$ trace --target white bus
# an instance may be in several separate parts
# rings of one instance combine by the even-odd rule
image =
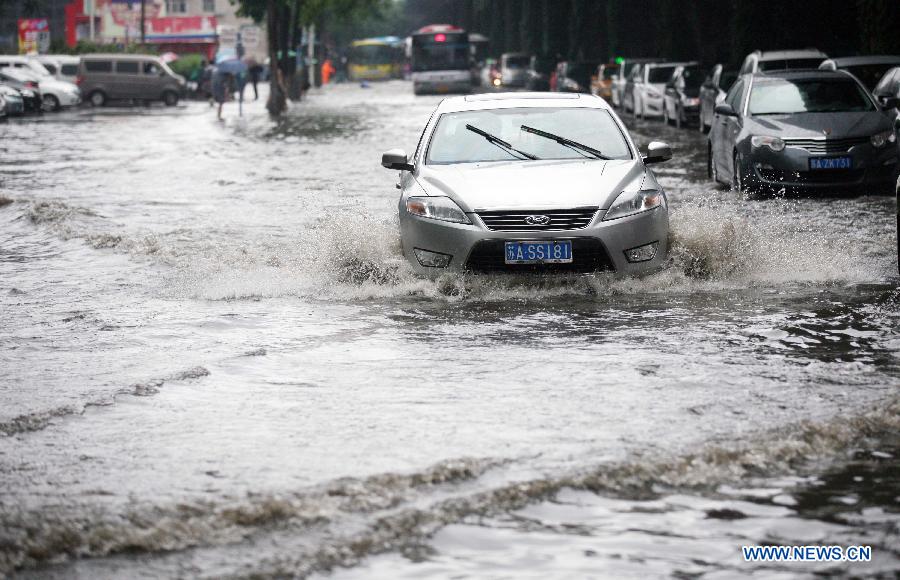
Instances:
[[[433,93],[470,92],[472,88],[471,57],[469,35],[465,30],[449,25],[431,25],[419,29],[411,35],[408,45],[412,79],[415,94]]]

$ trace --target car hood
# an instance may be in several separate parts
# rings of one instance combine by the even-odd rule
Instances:
[[[829,138],[839,138],[869,136],[892,127],[892,121],[880,111],[870,111],[868,112],[819,113],[808,113],[792,115],[749,117],[747,127],[750,132],[756,134],[770,134],[784,138],[822,138],[826,136],[826,131]]]
[[[48,91],[72,92],[76,92],[79,90],[77,85],[66,81],[61,81],[51,77],[43,77],[38,81],[40,89]]]
[[[635,190],[641,187],[646,171],[640,160],[541,160],[458,164],[448,165],[423,165],[416,179],[429,195],[451,197],[465,212],[508,209],[563,209],[595,206],[605,210],[624,189]]]

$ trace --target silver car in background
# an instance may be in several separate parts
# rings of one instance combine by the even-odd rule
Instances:
[[[582,94],[498,93],[444,99],[433,114],[411,159],[403,150],[390,150],[382,156],[382,166],[401,171],[399,217],[403,253],[418,273],[435,275],[447,270],[485,272],[582,272],[609,271],[624,275],[638,275],[660,268],[667,257],[668,215],[666,195],[647,165],[672,158],[668,144],[651,142],[643,158],[619,118],[602,98]]]
[[[715,107],[723,101],[727,92],[738,76],[737,71],[725,70],[723,64],[717,64],[713,68],[701,88],[700,93],[700,117],[698,125],[701,132],[707,132],[713,123]]]
[[[649,62],[662,62],[662,59],[640,58],[623,58],[619,63],[619,69],[612,79],[611,97],[611,101],[614,107],[619,108],[624,108],[625,104],[625,100],[626,88],[629,82],[631,76],[639,65]]]
[[[819,50],[811,48],[811,49],[773,51],[762,51],[758,50],[751,53],[745,58],[740,69],[739,74],[773,71],[815,69],[829,56]]]
[[[499,67],[501,86],[508,87],[525,87],[527,80],[527,75],[528,69],[531,59],[530,55],[523,53],[505,53],[500,57]]]
[[[664,117],[665,92],[666,87],[680,63],[649,63],[642,65],[631,86],[632,92],[630,99],[633,114],[643,119],[647,117]]]

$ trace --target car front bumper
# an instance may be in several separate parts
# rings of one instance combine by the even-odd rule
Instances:
[[[587,227],[574,230],[551,230],[520,232],[489,230],[476,214],[468,214],[472,224],[460,224],[424,218],[410,214],[401,208],[400,216],[401,241],[404,255],[417,273],[434,276],[446,271],[547,272],[575,272],[610,271],[622,276],[640,275],[660,269],[665,262],[668,252],[668,212],[665,206],[642,213],[603,222],[604,210],[598,210]],[[542,264],[530,265],[504,264],[504,245],[505,241],[526,241],[531,240],[571,240],[573,247],[573,264]],[[451,256],[447,268],[423,266],[415,254],[417,249]],[[639,262],[629,262],[624,251],[657,242],[656,255],[650,260]]]
[[[752,149],[745,167],[745,172],[752,176],[754,185],[766,187],[773,190],[838,192],[843,191],[866,193],[893,192],[900,170],[900,150],[895,143],[878,149],[866,143],[851,148],[844,153],[813,154],[800,147],[786,147],[783,151],[775,152],[766,147]],[[810,170],[809,158],[825,158],[830,157],[851,157],[853,167],[846,169]]]

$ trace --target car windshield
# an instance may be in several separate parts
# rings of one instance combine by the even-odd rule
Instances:
[[[674,71],[675,67],[673,66],[663,66],[661,67],[653,67],[649,68],[648,77],[648,83],[665,83],[669,81]]]
[[[682,78],[684,82],[684,88],[688,90],[692,90],[696,92],[702,85],[704,81],[704,74],[699,67],[686,67],[682,73]]]
[[[531,59],[527,56],[510,56],[505,59],[505,65],[507,68],[518,69],[527,67]]]
[[[869,90],[873,90],[888,70],[899,64],[895,63],[872,64],[843,67],[843,69],[849,72],[858,78]]]
[[[62,64],[61,71],[63,75],[71,76],[75,76],[77,74],[78,64]]]
[[[760,80],[754,83],[749,102],[749,111],[751,115],[792,114],[803,113],[871,111],[874,106],[861,87],[852,80],[829,79],[815,80],[779,80]]]
[[[816,69],[822,62],[824,58],[798,58],[796,59],[787,59],[761,60],[758,65],[758,69],[761,71],[784,70],[805,69]]]
[[[516,156],[465,127],[470,125],[507,142],[514,148],[542,159],[594,159],[591,155],[560,144],[555,141],[521,130],[523,125],[575,141],[600,151],[606,157],[617,159],[631,159],[632,155],[623,133],[608,111],[595,108],[564,108],[537,107],[468,111],[442,114],[434,131],[428,151],[426,164],[449,164],[517,160]]]

